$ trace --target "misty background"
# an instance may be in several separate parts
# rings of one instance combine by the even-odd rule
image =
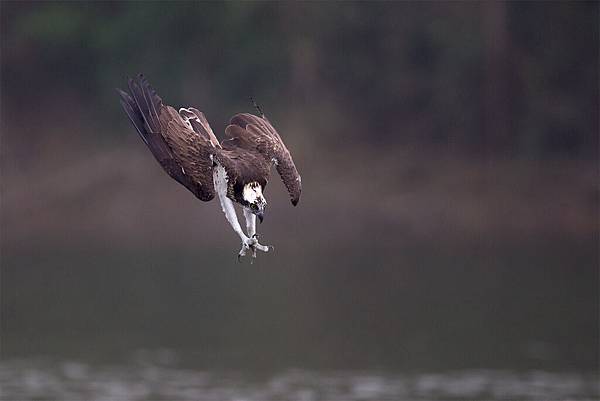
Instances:
[[[117,363],[149,350],[166,349],[183,365],[199,369],[283,370],[288,369],[376,369],[407,372],[483,368],[487,369],[595,372],[599,364],[598,247],[598,70],[598,2],[351,2],[338,3],[206,2],[1,2],[1,359],[46,357],[82,360],[92,364]],[[274,170],[266,194],[269,206],[259,231],[262,243],[276,245],[273,253],[259,254],[255,264],[237,264],[239,240],[226,221],[217,200],[204,204],[163,172],[121,110],[115,90],[142,71],[168,105],[202,109],[220,139],[232,114],[254,111],[248,97],[255,97],[290,149],[303,180],[303,194],[295,209]]]

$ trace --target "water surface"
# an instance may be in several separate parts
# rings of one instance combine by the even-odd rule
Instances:
[[[598,399],[600,395],[600,384],[594,373],[532,371],[518,372],[499,370],[472,369],[444,372],[408,373],[379,370],[322,370],[288,369],[276,372],[259,372],[228,370],[199,370],[179,365],[174,353],[164,350],[153,352],[143,351],[126,364],[92,364],[79,361],[42,358],[4,360],[0,365],[0,380],[2,400],[99,400],[113,401],[164,400],[266,401],[297,400],[305,401],[318,400],[438,400],[442,399],[537,400],[553,400]]]

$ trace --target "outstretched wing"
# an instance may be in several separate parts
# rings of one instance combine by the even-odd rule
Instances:
[[[267,118],[263,116],[261,117],[246,113],[241,113],[232,117],[230,124],[226,129],[226,134],[230,139],[231,143],[235,145],[249,150],[258,152],[267,161],[276,165],[276,168],[281,177],[283,182],[287,189],[291,199],[292,204],[296,206],[300,198],[301,190],[301,178],[290,154],[277,132]]]
[[[129,79],[129,93],[118,89],[121,99],[121,104],[134,126],[159,163],[169,175],[183,185],[202,201],[208,201],[214,198],[215,194],[212,175],[212,156],[216,149],[213,145],[210,137],[199,134],[181,118],[180,114],[170,106],[162,104],[162,100],[150,86],[144,77],[140,74],[136,80]],[[213,136],[210,126],[202,114],[203,120]]]

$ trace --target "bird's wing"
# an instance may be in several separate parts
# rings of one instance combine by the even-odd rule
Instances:
[[[301,178],[294,163],[290,153],[284,144],[280,136],[266,117],[261,117],[243,112],[232,117],[230,124],[226,129],[226,134],[233,145],[241,147],[260,154],[266,161],[275,165],[290,196],[293,206],[297,205],[301,192]]]
[[[184,121],[176,110],[169,106],[163,104],[162,100],[150,86],[144,77],[140,74],[135,80],[129,79],[129,92],[118,90],[121,97],[121,104],[136,129],[159,163],[169,175],[183,185],[201,200],[206,201],[213,199],[215,195],[212,172],[212,157],[217,151],[209,135],[205,136],[198,133]],[[207,131],[214,136],[203,114],[200,112],[201,117],[200,124],[209,127]]]
[[[186,108],[180,108],[179,113],[181,117],[187,125],[191,128],[199,135],[209,140],[214,147],[221,148],[220,144],[208,122],[204,114],[198,110],[192,107]]]

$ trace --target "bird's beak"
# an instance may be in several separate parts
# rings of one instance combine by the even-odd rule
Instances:
[[[257,212],[256,215],[258,217],[259,221],[259,223],[262,223],[263,221],[264,214],[261,210],[260,212]]]

